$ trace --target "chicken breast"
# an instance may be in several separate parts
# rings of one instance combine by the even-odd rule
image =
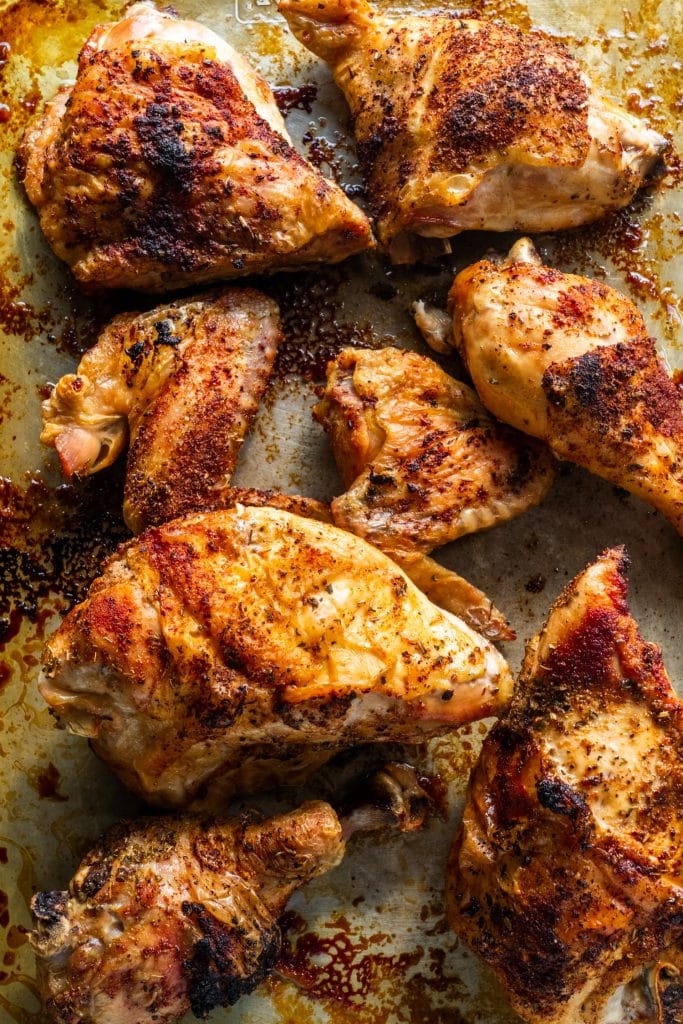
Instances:
[[[526,35],[499,22],[459,18],[453,14],[389,15],[361,0],[280,0],[279,7],[297,38],[330,65],[351,109],[360,160],[365,174],[380,241],[396,262],[412,262],[426,249],[421,239],[444,240],[466,229],[548,231],[585,224],[628,204],[667,146],[666,139],[598,94],[577,61],[559,44],[538,33]]]
[[[636,307],[624,295],[596,281],[543,266],[528,238],[513,245],[507,260],[499,265],[485,259],[462,271],[455,279],[450,295],[456,342],[483,403],[498,419],[545,441],[559,458],[570,460],[640,497],[666,515],[680,534],[683,530],[683,416],[679,394]]]
[[[488,596],[464,578],[420,552],[388,552],[393,561],[397,563],[409,578],[433,603],[463,619],[466,624],[489,639],[498,642],[513,640],[516,635],[505,617]],[[324,503],[307,497],[251,488],[230,487],[222,491],[222,507],[227,508],[239,505],[262,507],[271,507],[333,525],[334,521],[330,507]]]
[[[231,288],[182,299],[143,313],[120,314],[103,330],[95,346],[84,355],[76,373],[63,376],[43,406],[42,442],[56,449],[66,478],[88,475],[111,465],[130,441],[124,499],[124,519],[133,532],[193,511],[221,507],[221,495],[228,485],[244,439],[268,383],[281,337],[279,311],[275,302],[253,288]]]
[[[653,981],[652,991],[660,1005],[659,1023],[679,1021],[666,1010],[677,999],[674,984],[667,995],[666,969],[683,934],[683,703],[677,698],[666,675],[659,649],[643,640],[627,606],[627,561],[623,548],[607,551],[569,585],[552,609],[545,627],[529,646],[510,712],[487,736],[471,779],[463,821],[452,846],[447,875],[448,916],[455,931],[495,970],[515,1009],[528,1024],[607,1024],[652,1018],[652,1002],[645,1018],[626,1014],[627,1003],[636,998],[636,982],[644,970]]]
[[[56,1024],[174,1024],[189,1010],[202,1019],[215,1007],[231,1005],[259,985],[276,964],[282,942],[278,921],[291,895],[310,880],[334,868],[344,856],[345,842],[353,833],[392,824],[407,832],[420,827],[427,813],[427,799],[409,765],[389,765],[369,781],[364,802],[340,820],[330,804],[317,801],[267,820],[217,820],[194,817],[144,819],[117,825],[84,857],[67,891],[38,892],[31,902],[37,926],[30,937],[38,962],[39,984],[46,1009]]]
[[[117,22],[96,27],[80,54],[76,84],[64,87],[26,129],[17,160],[27,195],[39,212],[41,226],[55,253],[68,264],[80,282],[98,287],[139,289],[155,292],[318,262],[336,262],[373,245],[368,219],[333,182],[327,180],[293,148],[269,86],[227,42],[197,22],[181,19],[148,3],[137,3]]]
[[[416,741],[501,712],[508,700],[512,683],[506,662],[491,644],[455,617],[431,604],[395,564],[366,542],[327,524],[275,509],[240,507],[191,517],[148,530],[110,559],[84,602],[71,611],[47,645],[41,691],[61,723],[91,740],[92,747],[133,790],[154,804],[221,807],[233,793],[280,783],[296,783],[342,748],[367,741]]]
[[[553,483],[553,460],[545,447],[493,421],[470,388],[446,374],[434,361],[410,351],[390,347],[378,350],[345,349],[327,366],[327,383],[322,400],[312,413],[327,431],[346,492],[333,500],[331,507],[335,523],[367,539],[386,552],[428,552],[462,536],[507,521],[541,501]]]

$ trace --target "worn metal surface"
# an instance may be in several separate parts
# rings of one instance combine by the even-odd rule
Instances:
[[[12,156],[18,137],[36,103],[74,73],[76,52],[92,26],[122,9],[114,0],[1,0],[0,16],[0,113],[0,332],[0,545],[0,794],[0,1022],[42,1022],[25,930],[31,922],[26,901],[36,888],[62,887],[90,842],[114,819],[140,810],[81,741],[55,730],[35,686],[43,635],[96,574],[99,558],[125,533],[119,519],[120,475],[115,472],[78,490],[59,489],[54,460],[37,445],[41,388],[69,369],[114,308],[134,308],[140,298],[87,299],[49,252],[12,173]],[[280,975],[230,1011],[216,1011],[216,1023],[281,1021],[380,1024],[506,1024],[515,1020],[493,979],[446,929],[441,899],[445,853],[484,727],[476,726],[421,753],[449,783],[448,817],[417,836],[359,840],[342,866],[293,900],[288,933],[297,950],[285,958]],[[479,257],[490,245],[505,250],[510,238],[475,235],[459,237],[443,272],[390,271],[375,257],[270,282],[283,305],[288,338],[273,386],[239,464],[238,482],[329,497],[340,487],[322,430],[309,418],[316,382],[328,354],[346,343],[421,346],[409,318],[413,298],[443,299],[454,269]],[[541,507],[508,525],[444,548],[437,556],[487,590],[515,624],[521,640],[507,652],[517,666],[523,639],[535,631],[562,585],[604,546],[625,541],[632,556],[632,602],[646,636],[661,644],[673,679],[683,686],[682,612],[683,559],[680,541],[662,518],[636,500],[574,468],[565,469]],[[527,27],[536,25],[567,41],[609,93],[627,103],[660,129],[673,134],[682,114],[683,8],[678,0],[591,0],[482,0],[471,9]],[[681,172],[675,169],[655,192],[643,195],[632,209],[588,230],[539,239],[543,256],[564,269],[578,269],[622,287],[641,303],[673,369],[681,365]],[[315,84],[311,108],[288,113],[288,128],[303,150],[346,183],[355,179],[344,109],[326,71],[291,39],[269,0],[231,0],[220,3],[187,0],[176,5],[183,14],[199,17],[249,54],[274,85]],[[327,769],[307,790],[327,796],[334,791],[335,771]],[[392,1],[387,10],[419,6]]]

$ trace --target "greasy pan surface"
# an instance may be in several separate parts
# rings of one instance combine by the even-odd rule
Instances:
[[[26,941],[29,896],[37,889],[64,887],[83,853],[110,822],[140,809],[81,741],[57,731],[35,687],[42,640],[95,574],[102,555],[126,534],[120,519],[121,477],[116,469],[78,488],[60,488],[55,459],[37,445],[44,385],[70,370],[103,321],[120,309],[141,308],[141,297],[111,296],[95,302],[85,297],[48,249],[12,172],[13,152],[23,127],[38,103],[74,74],[76,53],[93,25],[121,11],[115,0],[0,0],[0,184],[3,215],[0,243],[0,581],[0,948],[0,1022],[43,1022],[35,987],[33,958]],[[215,1011],[215,1022],[313,1021],[430,1024],[502,1024],[516,1020],[491,976],[446,928],[442,895],[446,853],[484,727],[476,726],[421,752],[449,785],[447,820],[435,820],[423,834],[358,841],[341,867],[297,896],[288,919],[291,948],[278,975],[230,1011]],[[327,358],[342,346],[399,344],[426,352],[412,325],[409,306],[416,297],[443,303],[454,272],[492,248],[507,252],[510,236],[461,235],[438,271],[387,268],[377,256],[272,280],[265,287],[281,302],[287,338],[279,357],[276,378],[239,463],[236,483],[289,490],[327,499],[341,490],[324,433],[309,415]],[[438,553],[438,558],[487,591],[511,619],[520,640],[506,652],[517,667],[524,639],[535,632],[564,583],[608,544],[626,543],[632,559],[632,607],[646,637],[661,644],[674,685],[683,685],[683,652],[678,625],[683,611],[683,558],[680,540],[664,519],[647,506],[574,467],[565,467],[543,505],[492,532],[465,538]],[[607,0],[481,0],[473,10],[527,28],[533,23],[565,41],[588,66],[602,88],[668,135],[682,119],[683,11],[679,0],[612,3]],[[537,239],[544,261],[601,278],[637,299],[673,370],[683,365],[682,351],[681,168],[674,151],[671,172],[656,190],[643,193],[632,208],[590,229]],[[232,0],[228,3],[178,2],[181,14],[198,17],[246,52],[280,93],[290,133],[303,152],[346,185],[357,181],[344,108],[325,68],[297,45],[269,0]],[[309,785],[307,794],[329,797],[337,774],[327,769]],[[428,9],[428,4],[393,2],[386,9]],[[457,376],[460,368],[454,358],[443,364]],[[248,802],[272,808],[274,797]],[[284,795],[289,807],[302,794]]]

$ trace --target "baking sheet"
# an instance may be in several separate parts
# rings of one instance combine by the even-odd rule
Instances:
[[[33,981],[34,964],[26,939],[29,897],[37,888],[63,888],[84,851],[110,822],[141,809],[79,740],[56,730],[35,687],[43,637],[94,576],[101,556],[126,534],[119,517],[121,473],[115,470],[77,489],[61,487],[54,460],[38,446],[40,399],[46,383],[69,371],[102,322],[118,309],[140,307],[139,296],[87,299],[48,250],[12,172],[13,148],[33,108],[74,73],[76,55],[91,26],[123,9],[115,0],[0,0],[0,72],[0,110],[2,227],[0,247],[0,787],[0,1023],[39,1024],[44,1020]],[[294,897],[287,929],[293,948],[279,974],[231,1010],[214,1011],[215,1024],[281,1021],[380,1024],[511,1024],[515,1019],[494,979],[449,933],[442,908],[443,866],[467,779],[486,727],[478,724],[417,753],[443,775],[449,787],[449,815],[420,835],[358,839],[341,867]],[[267,286],[282,301],[287,337],[275,381],[240,459],[236,482],[329,498],[341,489],[323,431],[310,418],[316,383],[327,356],[345,344],[398,344],[423,350],[408,313],[414,297],[443,300],[455,270],[494,248],[505,252],[509,236],[461,235],[439,272],[389,269],[375,256],[270,281]],[[683,560],[680,539],[654,510],[574,467],[565,467],[543,506],[487,534],[464,538],[436,555],[487,591],[507,613],[521,638],[505,650],[516,668],[524,640],[540,626],[550,603],[571,576],[607,544],[627,543],[632,559],[632,605],[646,636],[662,645],[673,681],[683,684],[683,647],[680,636]],[[683,113],[683,5],[678,1],[556,0],[483,0],[470,8],[474,13],[505,18],[520,27],[539,26],[574,48],[603,88],[666,133],[674,133]],[[681,169],[674,157],[674,171],[656,191],[643,194],[633,208],[589,229],[539,239],[545,261],[594,275],[637,298],[673,369],[681,368]],[[301,149],[347,185],[357,181],[345,110],[325,68],[292,40],[271,0],[187,1],[174,4],[181,13],[202,20],[249,54],[274,86],[315,85],[287,115],[288,129]],[[334,792],[335,772],[327,769],[304,792],[328,797]],[[430,4],[391,2],[386,10],[427,10]],[[274,807],[275,797],[248,800],[252,806]],[[294,803],[303,791],[279,797],[280,806]],[[444,365],[458,375],[454,359]]]

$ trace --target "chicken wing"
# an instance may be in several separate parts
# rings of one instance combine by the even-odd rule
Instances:
[[[231,1005],[260,984],[277,962],[282,941],[278,921],[291,895],[310,880],[334,868],[344,856],[345,842],[353,833],[392,824],[406,832],[419,828],[426,816],[428,800],[409,765],[388,765],[371,780],[366,800],[341,821],[329,803],[310,802],[289,813],[261,821],[204,819],[197,817],[143,819],[113,827],[83,859],[67,891],[39,892],[31,901],[37,927],[30,937],[38,960],[39,983],[46,1009],[57,1024],[173,1024],[189,1010],[202,1019],[213,1007]]]
[[[71,611],[47,645],[41,691],[58,719],[75,733],[89,737],[93,748],[133,790],[151,802],[171,806],[221,806],[234,792],[299,781],[341,748],[369,741],[417,741],[501,711],[510,695],[511,679],[506,662],[491,644],[455,617],[433,605],[387,557],[359,538],[326,524],[276,509],[238,506],[228,510],[193,516],[148,530],[113,556],[83,602]]]
[[[380,240],[395,262],[410,262],[421,254],[420,238],[443,240],[470,229],[544,231],[585,224],[629,203],[667,145],[664,138],[598,94],[576,60],[559,44],[537,33],[527,35],[498,22],[463,19],[449,13],[388,16],[362,0],[280,0],[279,6],[298,40],[329,63],[351,109],[360,160],[365,174]]]
[[[556,602],[540,635],[530,644],[509,714],[488,735],[471,779],[464,817],[450,856],[447,881],[449,917],[453,928],[493,969],[506,988],[514,1008],[529,1024],[595,1024],[640,1019],[619,1012],[638,974],[668,962],[667,946],[683,938],[683,705],[669,683],[658,647],[644,641],[628,609],[625,550],[608,550],[574,580]]]
[[[233,287],[160,306],[148,312],[118,315],[103,331],[96,345],[84,355],[76,373],[63,376],[43,406],[43,442],[56,448],[66,477],[89,475],[112,464],[130,440],[124,500],[124,519],[133,532],[190,512],[221,507],[221,494],[229,482],[243,441],[267,385],[281,337],[279,310],[273,301],[254,289]]]
[[[503,614],[483,592],[461,576],[418,551],[398,553],[390,550],[389,555],[401,568],[409,578],[433,603],[463,619],[468,626],[495,642],[514,640],[516,635]],[[328,505],[314,499],[267,490],[230,487],[221,493],[222,508],[240,505],[262,507],[267,506],[334,525],[331,509]]]
[[[229,44],[196,21],[182,20],[145,2],[134,5],[119,22],[97,26],[81,51],[75,85],[63,88],[26,130],[18,155],[18,168],[29,198],[38,210],[41,226],[52,248],[82,283],[107,287],[126,287],[157,292],[259,272],[296,267],[314,262],[336,262],[373,244],[368,220],[335,183],[325,179],[292,146],[269,86]]]
[[[683,532],[683,415],[678,391],[658,354],[640,313],[627,297],[599,282],[542,266],[529,239],[522,239],[513,246],[507,260],[499,266],[485,259],[458,274],[450,293],[456,342],[483,403],[497,418],[547,442],[557,456],[576,463],[639,496],[665,514],[679,532]]]
[[[365,538],[388,554],[430,551],[461,536],[505,522],[541,501],[553,481],[553,460],[545,447],[492,420],[471,388],[448,376],[434,361],[413,352],[390,347],[379,350],[345,349],[328,364],[325,394],[312,413],[329,434],[335,459],[347,491],[331,502],[334,523]]]

